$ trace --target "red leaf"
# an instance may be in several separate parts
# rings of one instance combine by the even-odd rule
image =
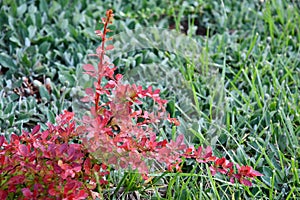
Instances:
[[[2,155],[0,155],[0,166],[3,166],[5,161],[6,156]],[[0,197],[0,199],[1,199],[1,198]]]
[[[183,142],[184,138],[184,134],[183,136],[182,134],[178,136],[176,140],[176,143],[179,147]]]
[[[226,161],[225,157],[221,158],[218,158],[215,162],[216,165],[220,166],[221,165]]]
[[[36,134],[40,129],[40,125],[36,125],[32,130],[32,135]]]
[[[5,137],[2,135],[0,135],[0,147],[1,147],[5,140]]]
[[[159,148],[165,147],[168,142],[166,141],[168,140],[165,140],[158,142],[157,145]]]
[[[238,164],[237,166],[238,170],[238,173],[242,175],[242,176],[246,176],[250,175],[251,169],[251,167],[247,166],[241,166],[241,168]]]
[[[22,144],[20,145],[19,146],[19,151],[21,154],[21,155],[25,157],[28,156],[29,153],[28,148],[26,145]]]
[[[57,192],[55,189],[55,188],[52,187],[48,189],[48,193],[53,196],[56,196]]]
[[[85,91],[87,95],[92,96],[94,95],[94,92],[92,88],[86,88]]]
[[[30,190],[29,188],[22,188],[22,192],[25,197],[30,198],[31,198],[33,194]]]
[[[97,31],[96,29],[95,34],[101,37],[103,36],[103,35],[102,31],[98,30]]]
[[[241,166],[237,165],[238,171],[238,173],[242,175],[242,176],[246,176],[252,178],[252,177],[263,176],[263,174],[259,173],[259,172],[252,169],[252,167],[248,166]]]
[[[147,141],[147,138],[144,136],[141,140],[140,144],[138,144],[142,147],[144,147]]]
[[[204,158],[208,158],[212,156],[212,149],[209,145],[205,150],[205,153]]]
[[[86,96],[82,98],[81,97],[80,101],[86,103],[86,102],[90,102],[91,100],[92,99],[88,96]]]
[[[76,199],[85,199],[89,196],[88,195],[85,191],[86,190],[80,190],[78,194],[76,195]]]
[[[95,164],[93,168],[93,170],[97,171],[96,172],[100,171],[100,167],[101,168],[98,164]]]
[[[252,169],[251,171],[251,175],[254,177],[259,176],[263,176],[263,174],[259,173],[259,172]]]
[[[192,147],[190,147],[186,149],[184,155],[186,158],[190,158],[193,157],[192,153],[194,152],[194,148]]]
[[[117,81],[119,81],[123,76],[124,75],[118,74],[115,76]]]
[[[11,184],[9,184],[8,191],[8,193],[15,193],[16,191],[16,186]],[[17,185],[17,184],[16,183],[16,185]]]
[[[209,167],[210,169],[212,177],[213,176],[215,176],[216,172],[217,172],[215,167],[211,166]]]
[[[252,186],[252,185],[251,181],[250,181],[246,179],[242,179],[241,178],[240,183],[246,186]]]
[[[66,194],[70,191],[74,191],[77,185],[76,185],[74,181],[70,182],[67,182],[65,186],[64,187],[64,194]]]
[[[106,48],[106,50],[110,50],[114,49],[114,46],[112,45],[108,45]]]
[[[83,67],[84,70],[88,72],[95,72],[95,69],[93,65],[89,64],[85,64]]]
[[[18,144],[20,143],[19,138],[20,137],[15,134],[12,134],[11,137],[11,143]]]
[[[8,192],[4,190],[0,190],[0,199],[6,199],[8,195]]]
[[[75,114],[72,112],[70,112],[66,110],[64,110],[64,113],[59,115],[59,116],[56,117],[56,119],[57,123],[62,124],[60,125],[65,124],[66,124],[70,122],[73,118]]]
[[[101,164],[101,169],[106,170],[107,168],[108,167],[104,164]]]
[[[187,147],[186,146],[184,143],[184,135],[182,134],[178,136],[176,140],[176,144],[178,148],[178,150],[183,150]]]
[[[15,185],[23,183],[24,179],[25,181],[25,176],[23,175],[19,175],[15,176],[9,179],[11,180],[8,181],[8,185],[13,184],[11,185]]]

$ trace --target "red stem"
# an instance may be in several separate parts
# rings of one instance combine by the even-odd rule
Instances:
[[[105,20],[103,32],[102,37],[101,52],[99,58],[100,60],[98,64],[98,83],[99,87],[101,85],[101,81],[103,76],[102,77],[103,71],[103,58],[105,54],[105,45],[106,39],[107,27],[109,23],[111,20],[113,14],[112,10],[108,10],[106,14],[107,16]],[[99,107],[98,103],[99,105],[100,94],[96,92],[95,101],[95,110],[97,114],[97,112]]]

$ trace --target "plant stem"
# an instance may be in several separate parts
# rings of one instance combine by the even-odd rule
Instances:
[[[112,10],[108,10],[106,13],[106,17],[104,23],[103,21],[104,25],[102,37],[101,52],[99,56],[100,62],[99,60],[98,67],[98,80],[97,82],[99,87],[101,86],[101,82],[103,75],[102,77],[103,71],[103,59],[105,54],[105,50],[106,34],[108,31],[107,27],[109,23],[110,23],[113,16],[113,12]],[[96,113],[97,113],[99,105],[100,94],[97,92],[96,91],[95,102],[95,109]],[[97,91],[97,88],[96,89]]]

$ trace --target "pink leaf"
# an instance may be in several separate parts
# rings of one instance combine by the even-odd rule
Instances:
[[[40,125],[36,125],[32,130],[32,135],[36,134],[40,129]]]
[[[212,156],[212,150],[211,146],[209,146],[205,149],[205,153],[204,158],[207,158]]]
[[[178,136],[176,140],[176,143],[178,146],[182,144],[184,139],[184,134],[183,136],[182,134]]]
[[[103,35],[102,31],[98,30],[97,31],[96,29],[95,34],[101,37],[103,36]]]
[[[211,174],[213,176],[215,176],[216,172],[217,172],[215,168],[212,166],[208,167],[210,168]]]
[[[246,186],[252,186],[252,185],[251,181],[250,181],[246,179],[242,179],[241,178],[240,183]]]
[[[88,54],[89,57],[98,57],[98,55],[96,54]]]
[[[112,45],[108,45],[106,48],[106,50],[111,50],[115,47]]]
[[[84,70],[88,72],[95,72],[95,69],[93,65],[89,64],[85,64],[83,67]]]
[[[19,146],[19,151],[21,154],[21,155],[25,157],[28,156],[29,153],[28,148],[26,145],[22,144]]]
[[[94,95],[93,89],[91,88],[86,88],[85,91],[87,95],[92,96]]]
[[[88,96],[86,96],[80,99],[80,101],[84,103],[91,101],[91,98]]]
[[[22,192],[25,197],[30,198],[31,198],[33,194],[30,190],[29,188],[22,188]]]

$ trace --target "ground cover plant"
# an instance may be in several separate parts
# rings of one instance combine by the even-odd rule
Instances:
[[[91,81],[82,81],[80,68],[87,61],[86,54],[92,53],[99,42],[93,33],[101,16],[107,8],[113,8],[115,12],[115,24],[114,33],[125,31],[132,28],[155,26],[181,31],[195,39],[202,48],[200,63],[190,65],[162,54],[160,50],[130,52],[118,61],[114,61],[121,73],[138,68],[142,75],[138,81],[147,83],[148,77],[153,73],[143,72],[143,63],[150,64],[168,65],[170,70],[178,68],[186,82],[185,88],[192,91],[192,98],[199,102],[192,107],[198,115],[194,121],[195,112],[192,119],[181,119],[189,113],[180,103],[181,98],[168,99],[167,109],[172,117],[178,117],[182,125],[176,130],[183,130],[186,138],[194,136],[189,142],[196,146],[200,145],[211,144],[215,155],[219,157],[225,156],[236,163],[251,166],[265,175],[256,181],[252,187],[244,187],[239,184],[232,185],[222,177],[217,175],[213,177],[205,172],[205,165],[186,161],[182,167],[183,173],[154,174],[145,185],[136,174],[122,171],[111,172],[108,178],[112,184],[106,192],[108,198],[121,198],[188,199],[297,199],[299,195],[299,37],[299,6],[297,2],[289,1],[181,1],[138,1],[134,2],[120,1],[101,1],[89,4],[84,1],[75,1],[71,3],[67,1],[5,1],[1,2],[0,22],[1,26],[0,79],[1,95],[0,128],[3,135],[10,136],[12,132],[20,135],[22,129],[30,133],[38,122],[41,127],[41,133],[47,129],[46,122],[55,123],[55,117],[62,113],[64,109],[75,109],[72,105],[76,94],[84,88],[91,87]],[[203,71],[215,69],[219,75],[218,86],[224,90],[223,118],[218,126],[220,131],[214,141],[209,139],[210,129],[214,123],[214,95],[206,75]],[[153,87],[161,88],[163,98],[170,98],[159,80]],[[160,131],[160,135],[169,141],[174,135],[163,134],[168,132],[167,128]],[[135,182],[139,182],[141,187],[136,187]],[[167,62],[161,62],[167,58]],[[82,82],[86,84],[83,88]]]

